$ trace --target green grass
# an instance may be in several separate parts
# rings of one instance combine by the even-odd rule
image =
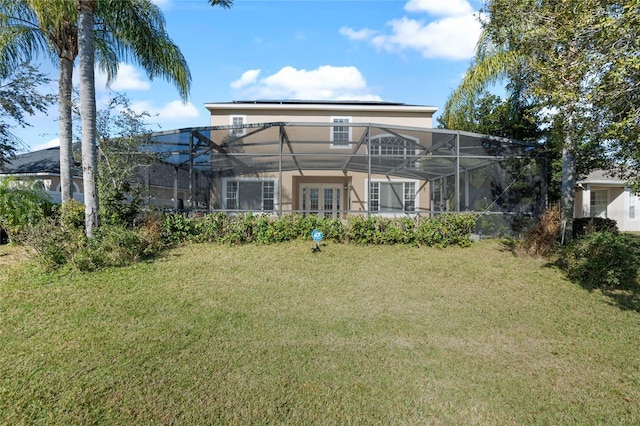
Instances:
[[[483,241],[468,248],[430,249],[424,248],[329,245],[312,255],[311,242],[233,247],[194,244],[171,252],[155,262],[85,274],[65,272],[45,275],[29,264],[0,267],[0,424],[516,424],[640,424],[640,313],[598,291],[590,292],[565,280],[560,272],[537,261],[517,258],[499,241]]]

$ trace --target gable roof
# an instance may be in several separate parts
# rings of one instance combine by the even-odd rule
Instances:
[[[612,175],[611,172],[604,170],[595,170],[588,174],[586,178],[578,180],[576,184],[593,184],[615,185],[626,186],[626,180],[622,179],[616,175]]]

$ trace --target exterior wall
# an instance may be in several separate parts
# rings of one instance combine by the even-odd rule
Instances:
[[[351,145],[337,146],[332,144],[333,133],[331,124],[334,118],[349,118],[349,123],[369,123],[421,128],[432,128],[432,116],[437,108],[396,104],[372,104],[326,103],[277,103],[223,103],[205,105],[211,113],[211,126],[229,126],[234,124],[233,117],[241,117],[243,124],[252,124],[276,122],[293,123],[326,123],[328,126],[298,127],[290,127],[287,131],[291,140],[305,140],[307,144],[296,145],[296,154],[315,153],[327,151],[330,155],[340,154],[341,149],[353,149],[353,143],[359,140],[366,128],[357,126],[349,127]],[[236,177],[240,179],[276,179],[276,191],[281,189],[282,193],[276,195],[276,211],[294,211],[302,209],[301,185],[325,185],[341,189],[340,210],[356,214],[369,211],[369,177],[367,173],[357,172],[344,173],[338,170],[303,170],[301,174],[299,171],[283,171],[281,176],[278,172],[258,175]],[[430,210],[429,186],[427,182],[384,175],[372,175],[370,180],[384,182],[412,181],[415,185],[416,194],[415,205],[417,212]],[[225,208],[225,178],[214,176],[211,187],[211,206],[213,210]],[[274,154],[274,147],[259,144],[269,139],[278,140],[276,136],[266,133],[245,138],[251,145],[251,154]],[[365,155],[368,148],[363,144],[356,154]],[[431,136],[429,135],[423,144],[431,146]],[[245,129],[248,134],[252,129]]]
[[[432,128],[432,116],[436,109],[431,107],[420,107],[397,105],[367,105],[313,104],[309,105],[301,104],[278,104],[223,103],[205,105],[211,114],[211,126],[226,126],[232,124],[231,115],[244,116],[247,124],[275,122],[312,123],[324,122],[328,123],[332,122],[332,117],[351,117],[351,123],[373,123],[428,128]]]

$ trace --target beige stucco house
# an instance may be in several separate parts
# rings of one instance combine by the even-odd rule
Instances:
[[[434,214],[444,212],[479,211],[500,214],[528,214],[536,211],[541,200],[539,179],[530,185],[539,192],[523,201],[509,196],[513,176],[524,170],[522,159],[530,158],[535,146],[492,136],[433,128],[432,118],[437,109],[433,107],[389,102],[267,100],[211,103],[204,105],[210,113],[210,126],[154,133],[152,149],[163,153],[164,161],[188,169],[191,183],[186,206],[206,204],[211,211],[281,214],[296,212],[342,218],[349,214],[372,214],[388,216]],[[210,183],[209,192],[202,192],[198,183],[205,180]]]
[[[429,187],[424,180],[398,173],[378,173],[379,167],[361,172],[356,165],[359,156],[366,156],[369,146],[363,142],[363,137],[368,134],[376,154],[395,158],[409,165],[420,143],[412,128],[431,128],[435,107],[376,102],[249,101],[205,104],[211,115],[211,126],[230,126],[228,143],[232,146],[241,146],[245,153],[271,155],[280,153],[280,147],[269,142],[279,142],[279,135],[275,138],[267,132],[252,133],[252,126],[264,123],[285,123],[286,139],[283,146],[285,167],[262,168],[260,172],[247,175],[220,176],[212,189],[215,207],[265,210],[294,211],[311,212],[336,217],[341,213],[372,211],[383,214],[412,213],[429,210],[430,206]],[[371,124],[392,126],[396,129],[372,128]],[[262,201],[256,198],[262,189]]]

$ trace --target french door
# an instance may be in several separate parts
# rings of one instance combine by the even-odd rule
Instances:
[[[301,210],[306,214],[313,214],[325,217],[338,218],[342,207],[342,202],[343,190],[342,185],[330,184],[301,184],[300,189]]]

